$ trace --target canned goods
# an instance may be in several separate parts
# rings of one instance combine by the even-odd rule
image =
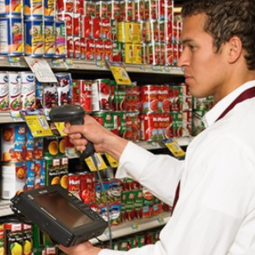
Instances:
[[[110,81],[107,79],[96,79],[98,80],[94,80],[92,84],[92,111],[108,110],[112,110],[111,102],[110,97]]]
[[[95,201],[95,175],[96,174],[88,172],[90,173],[81,173],[80,176],[80,196],[83,202],[87,204]]]
[[[42,158],[41,160],[35,160],[35,176],[34,187],[37,188],[45,186],[45,162]]]
[[[5,72],[0,72],[0,111],[8,111],[9,109],[9,91],[8,78],[8,74]]]
[[[24,15],[26,18],[29,17],[37,17],[42,18],[44,10],[43,5],[43,1],[41,0],[24,0]]]
[[[33,238],[32,225],[28,224],[22,224],[23,234],[23,253],[26,254],[32,254],[33,242]]]
[[[5,250],[6,254],[22,254],[23,249],[22,244],[23,246],[23,240],[22,223],[18,222],[17,218],[12,220],[14,221],[10,221],[4,224],[5,240]]]
[[[64,21],[58,20],[56,22],[56,51],[55,56],[58,57],[66,57],[67,52],[66,45],[66,26]]]
[[[44,37],[45,43],[45,52],[44,56],[49,57],[51,57],[55,55],[56,49],[56,45],[55,28],[55,21],[49,19],[44,21],[44,33],[45,39]]]
[[[158,112],[158,86],[156,85],[145,85],[141,87],[141,108],[142,113],[149,113],[154,112],[154,113]]]
[[[22,109],[25,110],[30,110],[30,111],[35,109],[35,86],[35,76],[33,73],[29,72],[22,72],[20,73],[21,77],[21,91]]]
[[[91,116],[97,120],[102,126],[111,131],[114,129],[114,115],[110,112],[95,112],[95,113],[93,112]]]
[[[1,165],[2,181],[2,187],[1,198],[4,199],[10,199],[15,196],[16,192],[24,189],[24,187],[26,183],[26,166],[25,162],[17,162],[15,163],[4,163]]]
[[[5,162],[19,162],[25,160],[26,154],[25,150],[26,146],[26,129],[25,125],[19,124],[15,125],[3,126],[1,130],[1,160]]]
[[[59,178],[60,176],[60,184],[64,189],[68,189],[68,158],[64,157],[60,159]]]
[[[44,158],[53,158],[57,156],[58,154],[58,149],[59,151],[57,137],[45,137],[43,143],[43,154]]]
[[[80,198],[80,190],[81,192],[80,187],[81,189],[80,185],[81,181],[80,179],[80,175],[78,174],[73,173],[69,173],[68,176],[68,191],[77,197]]]
[[[22,19],[20,15],[15,16],[10,14],[11,15],[1,16],[0,19],[0,27],[1,35],[0,50],[0,54],[9,55],[22,55],[24,52],[24,47],[23,28],[23,23]]]
[[[31,19],[27,19],[24,21],[25,29],[25,53],[26,55],[37,56],[43,56],[45,51],[44,46],[44,28],[42,19],[29,18]]]
[[[60,179],[59,175],[60,159],[45,159],[45,185],[59,184]]]
[[[72,92],[73,98],[73,103],[81,105],[83,108],[87,113],[91,113],[92,111],[92,81],[90,80],[73,80]]]
[[[15,1],[9,0],[4,0],[0,2],[0,15],[13,14],[17,15],[21,15],[22,11],[22,1],[20,0],[13,0]]]
[[[21,78],[20,73],[14,72],[8,72],[8,76],[9,94],[9,102],[10,110],[13,111],[20,111],[22,108],[22,101],[21,97],[22,97],[21,93],[22,89],[21,82]]]
[[[44,16],[46,19],[50,18],[48,19],[53,19],[55,17],[56,9],[56,1],[50,0],[44,0]]]
[[[158,114],[156,113],[151,113],[149,114],[142,114],[141,117],[141,140],[150,141],[150,140],[155,141],[159,140],[158,139]]]
[[[55,75],[58,81],[57,87],[58,97],[58,105],[66,105],[71,103],[72,87],[72,81],[71,74],[69,73],[56,73]]]

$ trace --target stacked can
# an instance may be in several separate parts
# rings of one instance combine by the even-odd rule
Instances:
[[[0,2],[0,29],[1,33],[0,46],[0,55],[6,55],[15,56],[24,54],[24,45],[23,22],[23,12],[22,14],[23,6],[23,0],[11,1],[5,0]]]

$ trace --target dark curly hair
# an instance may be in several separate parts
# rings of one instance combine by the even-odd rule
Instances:
[[[245,57],[248,69],[251,70],[255,70],[255,0],[190,0],[183,3],[182,14],[183,18],[194,15],[203,13],[206,14],[207,18],[204,28],[204,30],[212,36],[214,40],[214,46],[217,53],[220,49],[222,44],[226,43],[234,36],[238,36],[242,42],[243,48],[245,52]]]

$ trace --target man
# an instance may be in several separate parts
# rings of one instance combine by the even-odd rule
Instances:
[[[164,255],[237,255],[241,254],[250,255],[255,255],[255,112],[255,0],[194,0],[184,4],[182,12],[183,18],[183,28],[182,35],[183,53],[178,63],[184,70],[185,81],[194,97],[205,97],[210,95],[214,97],[216,104],[213,108],[205,117],[206,129],[192,141],[187,150],[185,161],[179,161],[167,155],[155,155],[121,138],[115,136],[100,126],[90,117],[86,116],[85,125],[66,128],[66,132],[70,137],[78,150],[84,150],[86,146],[86,140],[81,140],[81,133],[94,144],[96,151],[109,153],[117,159],[120,164],[117,174],[118,178],[129,176],[137,180],[143,185],[153,191],[156,196],[168,204],[172,204],[175,196],[175,190],[180,179],[180,196],[172,216],[161,232],[159,241],[154,245],[148,245],[139,249],[133,249],[125,253],[135,255],[151,254]],[[95,248],[87,242],[71,248],[60,247],[69,254],[81,255],[94,254],[104,255],[122,254],[122,252]]]

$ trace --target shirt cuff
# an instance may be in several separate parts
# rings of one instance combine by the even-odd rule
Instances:
[[[116,178],[121,178],[130,177],[135,179],[139,178],[141,172],[142,172],[145,165],[148,160],[153,154],[150,152],[137,145],[132,142],[128,142],[128,143],[123,152],[120,158],[119,162],[119,166],[116,174]]]

